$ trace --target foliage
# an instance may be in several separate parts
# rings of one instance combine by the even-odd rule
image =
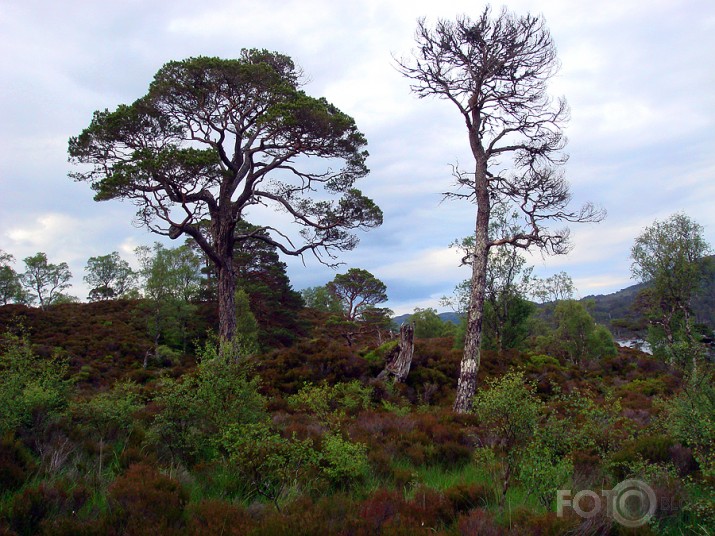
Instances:
[[[43,310],[59,300],[63,296],[62,292],[71,286],[69,282],[72,276],[67,263],[49,264],[46,253],[39,252],[33,256],[27,257],[24,260],[26,270],[20,277],[21,284],[27,289],[29,302],[38,300]]]
[[[109,440],[117,440],[122,442],[122,450],[135,424],[134,414],[144,407],[139,397],[136,384],[119,382],[114,384],[111,390],[99,393],[88,400],[75,402],[73,406],[73,414],[78,420],[97,434],[100,445],[98,469],[98,473],[101,477],[104,465],[103,459],[105,442]]]
[[[552,510],[552,505],[559,489],[563,489],[573,474],[573,463],[568,457],[561,453],[556,452],[537,435],[534,440],[525,448],[525,452],[520,462],[518,472],[520,481],[529,493],[534,495],[547,510]]]
[[[472,410],[485,430],[485,441],[491,445],[498,445],[505,455],[505,464],[502,481],[504,484],[502,492],[504,498],[510,484],[511,476],[516,473],[519,464],[536,429],[543,410],[543,404],[533,393],[534,387],[526,382],[523,371],[511,371],[500,378],[488,381],[488,389],[480,390],[475,397]]]
[[[342,312],[342,305],[339,299],[334,295],[330,293],[327,286],[325,285],[310,287],[301,290],[301,294],[306,306],[322,312],[337,314]]]
[[[514,295],[502,295],[494,302],[485,302],[483,335],[482,348],[495,350],[512,349],[521,349],[525,347],[530,331],[530,320],[536,308],[532,303],[522,297]]]
[[[184,509],[188,501],[188,495],[179,482],[162,474],[154,467],[144,464],[135,464],[130,467],[125,475],[120,476],[109,488],[108,495],[110,503],[113,507],[110,520],[111,525],[127,534],[179,534],[183,524]]]
[[[603,461],[619,450],[624,442],[632,438],[634,424],[624,416],[621,400],[608,392],[600,402],[593,393],[574,390],[569,393],[557,394],[555,402],[563,407],[563,416],[551,414],[544,428],[544,440],[555,452],[564,453],[579,451],[595,452]]]
[[[121,298],[133,292],[136,288],[137,274],[132,270],[127,261],[121,259],[118,252],[115,251],[107,255],[102,256],[90,257],[86,266],[84,280],[91,288],[88,300],[93,301]]]
[[[473,408],[473,412],[481,423],[504,449],[509,451],[523,447],[532,436],[536,428],[542,409],[542,403],[533,395],[533,386],[526,382],[523,371],[511,371],[500,378],[487,381],[488,388],[480,390],[475,397]]]
[[[62,480],[53,483],[44,482],[26,487],[22,492],[14,496],[9,517],[9,525],[15,532],[9,533],[31,536],[38,534],[58,534],[55,528],[60,520],[69,518],[84,505],[88,498],[87,490],[82,486],[76,486],[70,489],[67,482]]]
[[[134,301],[113,300],[53,307],[45,311],[14,304],[0,307],[0,322],[12,326],[20,319],[33,334],[32,367],[50,360],[56,346],[69,349],[68,371],[83,379],[50,414],[42,408],[0,441],[0,533],[97,535],[115,533],[200,534],[227,533],[242,534],[422,533],[553,534],[619,530],[605,517],[593,520],[554,516],[555,488],[604,490],[628,475],[649,482],[660,504],[650,530],[666,533],[691,532],[712,525],[712,442],[707,438],[712,371],[703,362],[695,376],[682,377],[682,372],[633,349],[618,349],[618,355],[575,365],[564,358],[530,352],[484,350],[480,374],[481,394],[502,401],[491,405],[475,404],[480,414],[457,415],[450,411],[459,356],[446,338],[416,340],[413,372],[404,383],[392,385],[373,380],[391,344],[375,348],[373,337],[361,336],[352,349],[339,342],[325,324],[327,314],[306,308],[299,318],[312,326],[311,338],[301,338],[292,346],[254,353],[237,338],[230,344],[209,336],[209,344],[199,348],[198,367],[188,355],[174,356],[160,369],[143,369],[129,358],[135,346],[145,344],[143,312]],[[208,323],[213,319],[210,305],[200,305]],[[521,384],[510,379],[522,367]],[[96,477],[100,453],[103,458],[100,478]],[[499,383],[508,384],[498,398]]]
[[[184,376],[179,380],[168,379],[164,381],[154,400],[159,409],[152,424],[151,440],[161,454],[185,463],[191,463],[203,459],[209,460],[216,457],[215,442],[229,425],[249,424],[261,421],[265,416],[265,401],[258,391],[259,382],[257,377],[250,377],[250,371],[245,362],[221,356],[215,345],[207,344],[203,359],[194,374]]]
[[[705,374],[690,375],[681,393],[666,403],[667,415],[667,427],[673,437],[682,442],[693,450],[700,466],[704,473],[715,476],[715,388],[712,371],[705,371]]]
[[[576,364],[582,363],[587,359],[598,359],[616,355],[616,346],[610,333],[605,327],[596,324],[583,303],[573,300],[565,300],[557,302],[553,315],[555,330],[550,334],[536,338],[536,345],[537,351],[565,358]]]
[[[526,260],[522,255],[519,248],[504,243],[503,246],[490,248],[487,261],[482,332],[482,348],[498,350],[521,347],[528,333],[527,322],[534,310],[533,305],[525,299],[531,287],[533,266],[526,266]],[[508,233],[518,233],[517,213],[508,215],[505,207],[497,204],[490,215],[489,234],[490,238],[496,240]],[[468,310],[471,293],[471,280],[466,280],[455,287],[454,298],[442,297],[442,304],[451,306],[465,318]],[[450,245],[460,249],[463,255],[462,263],[470,265],[474,250],[474,237],[470,236]],[[463,333],[459,329],[459,347],[463,347]],[[466,322],[462,326],[466,331]]]
[[[0,305],[6,305],[9,303],[24,303],[26,298],[19,275],[15,271],[11,265],[15,260],[13,256],[0,250]]]
[[[652,325],[657,328],[649,332],[649,342],[656,353],[662,354],[664,349],[678,342],[693,342],[691,314],[693,298],[701,283],[703,274],[702,265],[703,259],[710,249],[703,236],[703,227],[684,214],[675,214],[663,222],[656,221],[637,237],[631,251],[632,262],[631,270],[634,277],[650,285],[639,295],[638,306],[646,315]]]
[[[363,269],[351,268],[347,273],[336,275],[334,279],[326,285],[328,291],[342,306],[342,310],[346,318],[350,321],[354,321],[360,318],[365,310],[387,300],[386,286],[371,273]]]
[[[251,309],[248,295],[245,290],[239,288],[236,293],[235,301],[236,313],[236,331],[237,339],[241,340],[242,344],[245,349],[245,355],[250,355],[258,351],[259,347],[258,337],[259,333],[259,327],[255,317]]]
[[[47,359],[37,356],[32,350],[27,336],[17,336],[7,332],[0,341],[0,385],[0,437],[9,432],[13,432],[21,428],[28,428],[35,433],[39,432],[65,409],[68,402],[70,383],[66,378],[68,369],[67,359],[57,354]]]
[[[530,293],[537,301],[542,303],[557,302],[565,300],[572,300],[575,292],[575,287],[571,278],[567,273],[563,271],[543,279],[534,277],[531,282]]]
[[[450,322],[444,322],[438,315],[436,310],[432,308],[416,308],[407,321],[413,323],[415,327],[415,338],[421,339],[425,339],[450,336],[454,334],[456,330],[456,326]]]
[[[357,129],[354,120],[325,99],[311,98],[301,90],[301,73],[289,56],[264,50],[242,50],[238,59],[199,57],[166,63],[156,74],[147,94],[130,105],[121,105],[114,111],[96,111],[89,127],[68,142],[71,162],[90,165],[85,170],[70,174],[77,180],[88,182],[96,193],[95,200],[130,199],[138,205],[137,220],[154,232],[174,238],[188,234],[206,254],[218,271],[219,333],[224,340],[234,336],[233,311],[236,276],[233,265],[234,243],[255,238],[273,245],[285,254],[298,255],[308,252],[333,258],[334,251],[353,249],[358,242],[352,230],[373,228],[382,224],[382,213],[376,204],[353,186],[356,180],[368,174],[365,136]],[[288,211],[303,243],[295,244],[285,231],[272,228],[273,221],[237,235],[236,228],[247,208],[257,204]],[[321,194],[340,195],[336,201],[325,200]],[[277,231],[272,238],[266,233],[270,230]],[[320,200],[312,199],[318,189]]]
[[[143,303],[149,313],[147,329],[154,342],[154,355],[158,354],[160,342],[187,350],[187,332],[186,327],[196,312],[196,305],[190,301],[198,295],[200,284],[200,259],[187,245],[176,248],[166,248],[157,242],[151,249],[145,246],[138,247],[136,252],[141,264],[140,274],[143,279],[143,288],[145,299]]]
[[[354,414],[361,410],[368,409],[372,403],[372,388],[362,386],[358,380],[345,383],[343,382],[332,385],[325,383],[315,385],[309,382],[305,383],[299,392],[287,398],[287,403],[291,408],[313,414],[323,423],[333,426],[337,425],[342,417],[347,413]]]
[[[322,470],[333,484],[344,487],[348,487],[367,476],[369,465],[367,455],[367,446],[361,443],[354,443],[346,440],[338,433],[327,433],[323,439],[322,451],[323,463]]]
[[[259,341],[262,346],[290,345],[296,337],[302,334],[304,328],[297,320],[297,314],[304,305],[300,295],[293,290],[286,272],[287,268],[286,264],[280,260],[277,246],[271,243],[270,233],[242,219],[237,224],[234,232],[236,239],[234,244],[233,263],[237,279],[237,294],[241,290],[247,294],[251,311],[257,320]],[[202,299],[216,300],[218,291],[218,273],[211,261],[193,239],[187,239],[187,244],[201,255],[206,266],[202,271],[206,274],[205,286],[201,292]]]
[[[314,449],[311,439],[299,440],[294,436],[289,439],[283,438],[264,421],[255,423],[238,425],[234,424],[228,426],[219,439],[218,443],[230,462],[237,467],[240,477],[248,483],[246,498],[261,496],[273,502],[276,508],[280,509],[280,499],[289,486],[304,484],[309,475],[317,470],[320,455]]]
[[[0,437],[0,495],[5,491],[18,489],[29,479],[31,472],[37,467],[31,454],[20,441],[14,438],[12,434],[6,433]]]

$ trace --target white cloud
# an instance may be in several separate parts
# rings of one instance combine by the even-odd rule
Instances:
[[[77,255],[73,248],[66,248],[62,246],[68,244],[74,246],[80,245],[85,241],[82,234],[87,222],[75,217],[60,213],[46,213],[37,216],[23,225],[10,227],[5,234],[10,241],[14,250],[21,251],[46,251],[58,252],[58,250],[65,250],[67,254],[73,257]]]
[[[459,268],[460,258],[457,250],[446,248],[434,248],[412,251],[406,257],[374,268],[374,274],[381,279],[386,279],[398,280],[404,283],[416,283],[423,284],[427,282],[434,284],[457,281],[464,278],[464,272]]]

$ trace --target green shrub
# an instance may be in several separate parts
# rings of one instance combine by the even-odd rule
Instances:
[[[556,497],[557,490],[562,489],[572,476],[573,470],[573,464],[569,458],[556,453],[536,435],[536,439],[529,444],[525,451],[519,467],[519,479],[529,495],[534,495],[545,508],[550,509]]]
[[[130,382],[121,382],[115,384],[111,390],[102,392],[87,400],[78,401],[73,404],[72,412],[82,425],[88,428],[94,436],[98,439],[100,448],[99,453],[98,474],[101,475],[104,465],[104,447],[106,441],[119,441],[123,450],[136,422],[133,415],[144,406],[137,395],[138,386]]]
[[[662,435],[647,435],[624,443],[618,451],[612,454],[609,461],[609,468],[613,472],[616,479],[621,480],[629,476],[640,476],[644,479],[645,475],[632,475],[632,466],[638,462],[646,462],[650,464],[667,464],[672,462],[671,450],[674,445],[674,441],[671,437]]]
[[[366,445],[359,443],[353,443],[344,439],[338,434],[329,433],[324,437],[322,446],[323,466],[323,471],[333,484],[347,487],[359,481],[367,475],[369,468]]]
[[[29,340],[25,337],[20,337],[7,333],[0,340],[0,412],[0,436],[13,432],[22,427],[36,435],[62,413],[66,407],[71,383],[66,380],[68,365],[67,359],[57,354],[49,358],[41,358],[32,351]]]
[[[560,395],[553,400],[557,404],[563,406],[564,412],[563,418],[551,418],[548,422],[549,445],[557,452],[570,452],[575,450],[594,451],[603,459],[619,449],[623,443],[632,437],[634,426],[633,422],[623,416],[622,411],[621,401],[611,393],[606,393],[603,401],[599,403],[591,393],[575,390],[567,394]]]
[[[237,469],[241,478],[247,484],[246,499],[259,495],[273,502],[276,508],[280,507],[279,502],[283,494],[290,485],[305,483],[309,474],[318,468],[319,454],[313,449],[312,440],[284,439],[265,422],[239,425],[229,425],[219,440],[219,444],[229,460]]]
[[[361,410],[369,408],[371,404],[372,394],[372,387],[363,386],[357,379],[347,383],[339,383],[331,386],[327,384],[315,385],[307,381],[297,394],[291,395],[287,400],[289,406],[295,410],[305,411],[314,415],[323,423],[332,426],[337,426],[342,417],[346,414],[354,414]]]
[[[621,392],[633,391],[651,397],[655,395],[659,395],[664,393],[667,391],[667,387],[663,379],[657,378],[649,378],[643,379],[637,378],[619,388]]]
[[[710,371],[706,370],[701,372],[696,376],[691,375],[686,381],[681,393],[666,403],[666,409],[667,413],[666,426],[675,439],[690,447],[704,474],[715,477],[715,375]]]
[[[216,442],[228,426],[259,422],[265,418],[265,398],[258,392],[259,378],[250,376],[250,369],[242,362],[226,361],[218,356],[201,362],[194,374],[183,376],[180,380],[167,379],[161,384],[160,389],[154,400],[159,409],[151,426],[149,440],[157,447],[159,454],[189,464],[202,460],[214,459],[217,455]]]
[[[539,369],[542,369],[548,366],[559,368],[563,368],[560,363],[559,360],[551,356],[540,354],[529,356],[529,365],[533,366]]]

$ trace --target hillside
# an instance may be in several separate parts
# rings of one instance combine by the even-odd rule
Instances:
[[[205,331],[217,322],[211,304],[202,304],[185,328],[198,336],[185,349],[166,348],[164,357],[143,362],[153,343],[146,331],[149,318],[140,300],[52,306],[46,311],[20,306],[0,306],[0,399],[0,534],[206,534],[298,535],[329,534],[439,534],[446,536],[481,534],[621,534],[615,521],[604,514],[585,520],[569,507],[563,517],[556,515],[556,490],[577,484],[582,489],[610,489],[633,473],[651,485],[659,504],[668,504],[640,534],[680,534],[715,520],[708,469],[708,438],[683,434],[679,425],[700,418],[698,429],[711,430],[710,412],[688,413],[681,372],[634,349],[621,349],[612,357],[577,362],[512,350],[483,351],[473,414],[456,415],[451,412],[461,355],[451,338],[417,339],[411,370],[404,384],[376,380],[394,343],[381,344],[387,334],[360,330],[348,345],[340,332],[347,327],[312,309],[302,309],[297,319],[305,330],[288,345],[266,346],[258,352],[226,363],[206,341]],[[707,407],[710,372],[703,366],[705,397],[696,401],[699,408]]]

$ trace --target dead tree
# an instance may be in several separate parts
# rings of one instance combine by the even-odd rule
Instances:
[[[487,261],[490,248],[508,245],[525,249],[535,247],[554,253],[565,253],[569,250],[568,228],[549,228],[548,222],[583,222],[600,220],[605,215],[590,204],[575,210],[567,209],[572,194],[559,168],[567,161],[563,151],[566,141],[560,128],[569,115],[565,100],[553,101],[547,93],[547,83],[558,67],[555,47],[542,18],[529,15],[517,17],[504,10],[493,18],[488,6],[476,20],[460,16],[455,22],[440,20],[432,30],[423,19],[419,21],[416,36],[417,47],[413,58],[398,61],[399,70],[412,81],[412,90],[420,97],[432,96],[447,100],[456,106],[467,129],[469,147],[474,160],[472,170],[464,171],[455,166],[456,189],[445,193],[446,198],[461,199],[475,204],[474,250],[470,252],[472,273],[464,352],[454,407],[455,412],[464,413],[471,409],[480,361],[480,348],[486,283]],[[497,237],[490,237],[488,233],[494,207],[499,205],[515,207],[521,218],[520,230]]]
[[[414,352],[414,324],[408,323],[402,325],[400,329],[400,336],[398,345],[390,351],[386,357],[386,364],[385,368],[378,376],[378,380],[386,380],[391,374],[397,382],[404,382],[409,372]]]

